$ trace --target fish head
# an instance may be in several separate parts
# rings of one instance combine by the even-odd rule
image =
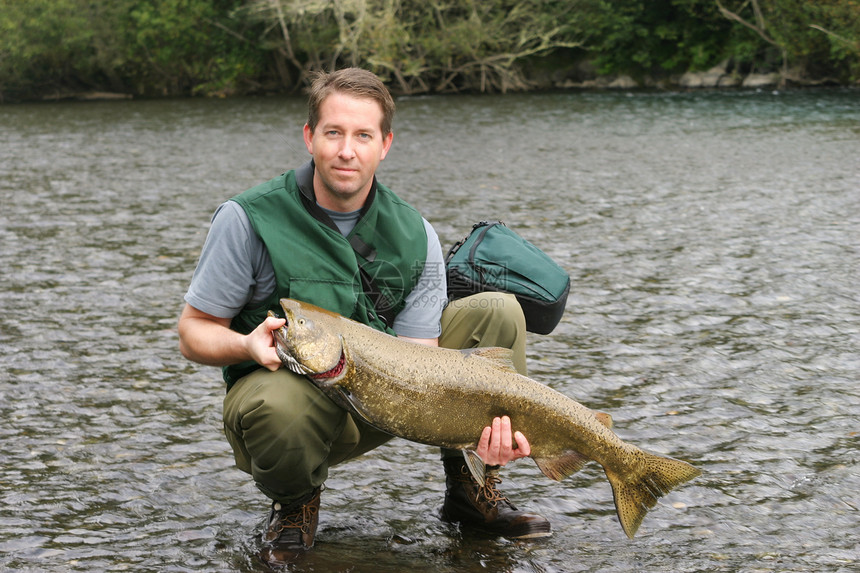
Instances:
[[[343,372],[345,359],[342,339],[337,326],[340,316],[309,304],[291,299],[280,299],[286,324],[273,332],[274,344],[277,353],[285,367],[298,374],[307,376],[317,383],[325,383],[338,378]]]

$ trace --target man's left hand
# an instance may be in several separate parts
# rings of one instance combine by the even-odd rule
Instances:
[[[530,446],[524,435],[520,431],[512,432],[511,419],[507,416],[493,418],[492,426],[485,427],[479,440],[476,452],[487,465],[498,465],[502,466],[511,461],[530,455]]]

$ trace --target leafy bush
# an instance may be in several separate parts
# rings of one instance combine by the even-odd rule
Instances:
[[[265,89],[296,90],[304,85],[310,71],[353,65],[372,69],[402,93],[457,91],[500,91],[529,89],[529,74],[552,67],[573,68],[581,58],[591,62],[598,73],[657,78],[706,69],[727,60],[739,71],[781,71],[785,79],[814,78],[844,83],[860,79],[860,0],[535,0],[0,0],[0,101],[61,95],[88,90],[107,90],[142,95],[224,95]]]
[[[0,7],[0,94],[15,98],[39,94],[49,95],[96,89],[102,89],[146,95],[173,95],[193,93],[228,93],[261,75],[264,57],[253,36],[246,40],[244,23],[235,16],[235,8],[241,4],[241,0],[2,0]]]
[[[515,64],[527,57],[548,53],[557,48],[579,45],[566,34],[571,29],[558,23],[573,21],[571,3],[559,0],[255,0],[249,3],[249,15],[257,20],[270,23],[264,46],[280,53],[304,77],[311,71],[348,65],[368,67],[390,81],[403,92],[452,91],[461,89],[494,90],[522,89],[527,86]]]

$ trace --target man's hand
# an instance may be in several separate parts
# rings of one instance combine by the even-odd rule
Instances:
[[[283,365],[275,350],[273,336],[273,332],[284,325],[287,321],[283,318],[278,318],[269,316],[257,328],[246,336],[245,341],[246,347],[249,354],[253,360],[270,371],[277,370]]]
[[[524,435],[518,431],[512,434],[511,419],[507,416],[494,418],[492,426],[485,427],[479,440],[476,452],[487,465],[504,465],[509,462],[530,455],[530,446]]]
[[[249,334],[244,335],[230,329],[231,318],[221,318],[205,313],[186,304],[179,320],[178,327],[180,342],[180,350],[185,357],[199,363],[214,366],[227,366],[251,359],[270,370],[277,370],[282,364],[274,348],[273,331],[283,326],[286,321],[282,318],[268,317]]]

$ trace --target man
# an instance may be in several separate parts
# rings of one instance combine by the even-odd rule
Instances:
[[[241,194],[221,205],[215,214],[179,320],[180,349],[186,358],[204,364],[222,366],[228,390],[224,403],[225,432],[239,468],[251,474],[260,490],[273,500],[263,541],[263,559],[273,564],[284,563],[313,545],[322,487],[331,466],[356,457],[391,438],[339,408],[302,377],[283,369],[274,349],[272,332],[286,321],[265,315],[283,297],[302,299],[417,343],[450,347],[505,346],[514,350],[516,368],[525,371],[525,327],[521,309],[513,297],[488,292],[446,306],[442,251],[435,231],[415,210],[375,180],[376,169],[391,148],[394,101],[381,81],[370,72],[353,68],[318,76],[312,85],[304,139],[312,161]],[[497,492],[497,468],[489,467],[487,483],[478,485],[470,475],[459,452],[445,451],[443,457],[447,488],[442,515],[450,521],[476,525],[512,538],[549,536],[550,525],[544,518],[520,511]],[[478,439],[478,454],[491,467],[528,455],[529,443],[519,432],[512,434],[509,418],[493,420]]]

